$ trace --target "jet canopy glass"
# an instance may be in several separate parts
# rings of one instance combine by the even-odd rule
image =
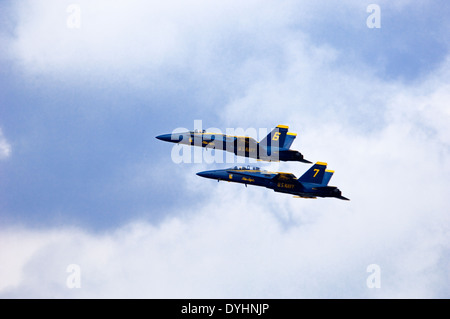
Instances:
[[[261,167],[250,167],[249,165],[247,166],[236,166],[232,169],[237,170],[258,170],[259,172],[260,168]]]

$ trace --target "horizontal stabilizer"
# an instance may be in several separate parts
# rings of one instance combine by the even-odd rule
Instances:
[[[316,190],[327,190],[331,191],[337,189],[337,187],[335,186],[317,186],[319,187],[314,187],[311,189]]]
[[[333,197],[344,200],[349,200],[349,199],[341,195],[341,191],[335,186],[317,186],[319,187],[314,187],[311,189],[318,191],[323,191],[327,193]]]

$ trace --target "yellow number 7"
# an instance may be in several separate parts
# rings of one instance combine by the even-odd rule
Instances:
[[[318,169],[314,169],[315,173],[314,173],[313,177],[317,177],[316,176],[320,170]]]

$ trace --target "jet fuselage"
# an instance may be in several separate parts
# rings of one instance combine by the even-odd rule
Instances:
[[[277,192],[286,193],[305,198],[328,197],[334,197],[347,200],[347,198],[341,196],[341,191],[336,187],[327,185],[323,183],[323,179],[326,174],[332,174],[332,171],[326,171],[323,163],[317,163],[298,180],[293,174],[280,172],[270,172],[262,170],[256,167],[237,167],[225,169],[205,171],[197,173],[201,177],[225,181],[265,187],[272,189]],[[314,178],[321,178],[318,174],[320,170],[324,170],[320,183],[314,181]],[[304,177],[310,170],[312,172],[310,177]],[[326,184],[331,177],[331,176],[327,178]],[[310,182],[305,180],[309,178]],[[305,181],[301,181],[302,177]]]
[[[304,159],[303,155],[298,151],[289,149],[297,134],[288,132],[288,126],[279,125],[265,138],[260,143],[251,137],[245,136],[235,136],[218,133],[214,133],[203,131],[194,131],[159,135],[155,138],[168,142],[212,149],[221,150],[234,153],[236,155],[266,161],[299,161],[305,163],[312,163]]]

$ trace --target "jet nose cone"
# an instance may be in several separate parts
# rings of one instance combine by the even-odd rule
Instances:
[[[155,137],[158,139],[164,141],[169,141],[167,142],[171,141],[171,134],[165,134],[161,135]]]
[[[204,172],[199,172],[195,175],[197,175],[201,177],[209,178],[211,175],[208,171],[202,171]]]
[[[205,171],[197,173],[198,176],[206,178],[215,179],[221,179],[221,174],[218,174],[217,171]]]

